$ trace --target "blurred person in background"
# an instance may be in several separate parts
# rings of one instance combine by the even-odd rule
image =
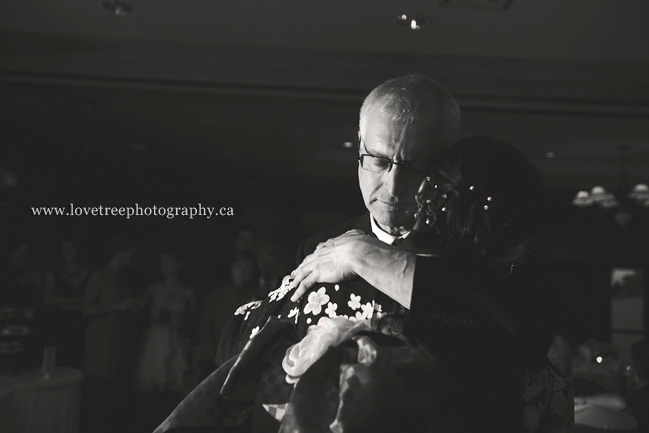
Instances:
[[[3,286],[0,295],[0,303],[5,306],[24,307],[30,307],[34,308],[41,305],[43,280],[42,276],[36,271],[32,264],[31,257],[31,247],[28,241],[22,239],[9,244],[8,254],[2,264],[2,269],[0,269]]]
[[[239,306],[258,299],[263,299],[265,295],[259,286],[259,269],[255,255],[250,251],[243,251],[237,252],[230,268],[230,280],[225,286],[212,290],[208,295],[203,305],[200,318],[199,335],[201,350],[200,362],[201,368],[201,377],[205,377],[217,367],[214,360],[221,335],[227,323]]]
[[[230,277],[232,257],[240,253],[250,252],[257,257],[257,246],[258,234],[255,227],[248,224],[243,224],[239,229],[231,244],[226,244],[219,242],[212,256],[209,261],[208,275],[210,275],[209,287],[220,287],[228,283]]]
[[[261,290],[266,294],[273,290],[277,289],[280,285],[285,272],[284,269],[284,262],[280,251],[274,246],[264,248],[260,253],[259,258],[260,277],[259,282]]]
[[[86,377],[86,395],[83,401],[86,405],[83,415],[87,416],[87,430],[92,432],[119,431],[123,425],[129,391],[132,384],[137,346],[137,334],[135,326],[134,313],[138,305],[138,300],[129,284],[126,275],[135,260],[136,246],[118,235],[113,242],[113,252],[106,264],[92,273],[88,281],[84,295],[83,314],[90,319],[85,334],[85,355],[84,370]]]
[[[570,345],[564,337],[560,335],[556,335],[548,352],[548,358],[552,364],[556,367],[563,373],[567,375],[571,374],[572,367],[573,351]]]
[[[33,368],[39,366],[42,358],[44,321],[43,313],[44,308],[43,301],[43,277],[36,269],[32,262],[32,251],[30,242],[23,237],[19,237],[12,242],[8,242],[0,268],[0,307],[15,309],[19,312],[20,332],[29,332],[25,337],[21,338],[20,347],[21,357],[14,366],[20,368]]]
[[[48,310],[48,323],[46,344],[57,346],[57,364],[69,367],[83,368],[83,360],[85,325],[85,320],[82,314],[84,290],[89,276],[88,265],[79,262],[79,252],[78,243],[67,237],[60,240],[56,265],[45,274],[44,300]]]
[[[637,432],[649,432],[649,341],[645,340],[637,341],[631,348],[632,362],[632,370],[636,373],[631,377],[624,393],[625,400],[630,408],[633,415],[637,420]]]
[[[148,317],[148,324],[142,339],[135,378],[135,387],[139,392],[140,402],[149,409],[145,411],[140,411],[141,418],[151,419],[151,425],[143,426],[142,431],[152,430],[180,400],[186,383],[190,365],[188,329],[196,307],[194,290],[184,285],[180,278],[182,263],[177,253],[166,251],[159,256],[159,269],[163,279],[151,285],[145,290],[140,307],[144,309]]]

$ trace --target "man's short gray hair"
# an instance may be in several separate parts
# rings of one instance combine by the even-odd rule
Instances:
[[[419,120],[421,116],[431,116],[431,122],[440,121],[443,129],[441,133],[446,145],[450,145],[458,136],[460,124],[460,110],[457,102],[446,88],[429,77],[421,75],[407,75],[386,81],[375,88],[365,99],[360,111],[360,123],[362,123],[369,109],[376,104],[381,104],[381,112],[392,120],[412,123]]]

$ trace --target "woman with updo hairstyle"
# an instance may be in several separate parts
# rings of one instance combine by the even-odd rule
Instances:
[[[464,261],[474,262],[500,272],[511,273],[515,265],[522,264],[531,241],[544,221],[546,213],[544,189],[541,180],[532,164],[515,148],[505,143],[496,141],[488,137],[481,136],[462,139],[449,149],[436,163],[431,181],[430,198],[422,215],[429,219],[422,232],[430,231],[418,244],[430,243],[443,247],[443,254]]]
[[[550,431],[569,431],[572,427],[572,396],[569,383],[564,375],[550,365],[546,355],[557,331],[552,322],[553,301],[547,292],[544,273],[533,263],[526,263],[532,251],[534,239],[545,222],[547,212],[543,184],[533,165],[511,145],[482,136],[459,140],[436,161],[429,184],[422,189],[415,233],[411,240],[418,248],[433,247],[435,258],[418,256],[415,270],[409,319],[405,324],[404,334],[425,343],[430,351],[439,356],[451,379],[450,393],[456,390],[455,398],[444,399],[449,405],[443,412],[449,414],[454,413],[460,431],[535,431],[546,428]],[[548,380],[558,392],[550,392],[539,383]],[[448,274],[465,275],[461,280],[445,279]]]

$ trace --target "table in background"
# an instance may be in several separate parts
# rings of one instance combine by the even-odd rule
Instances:
[[[603,431],[626,432],[635,432],[637,424],[633,416],[626,412],[626,404],[620,395],[613,393],[603,393],[603,394],[585,397],[575,397],[575,432],[592,432]]]
[[[16,376],[0,376],[0,433],[78,433],[79,424],[81,381],[84,375],[80,370],[69,368],[57,367],[49,379],[44,379],[39,371],[23,372]]]

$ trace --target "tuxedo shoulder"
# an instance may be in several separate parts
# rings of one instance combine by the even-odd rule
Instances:
[[[304,257],[313,252],[319,243],[327,241],[329,239],[339,236],[352,229],[358,229],[368,233],[371,231],[370,217],[368,213],[362,216],[353,218],[338,224],[315,234],[303,240],[298,251],[297,260],[299,264]]]
[[[360,217],[357,217],[340,223],[334,226],[330,227],[311,236],[306,239],[305,238],[305,242],[323,242],[331,238],[336,237],[356,227]]]

